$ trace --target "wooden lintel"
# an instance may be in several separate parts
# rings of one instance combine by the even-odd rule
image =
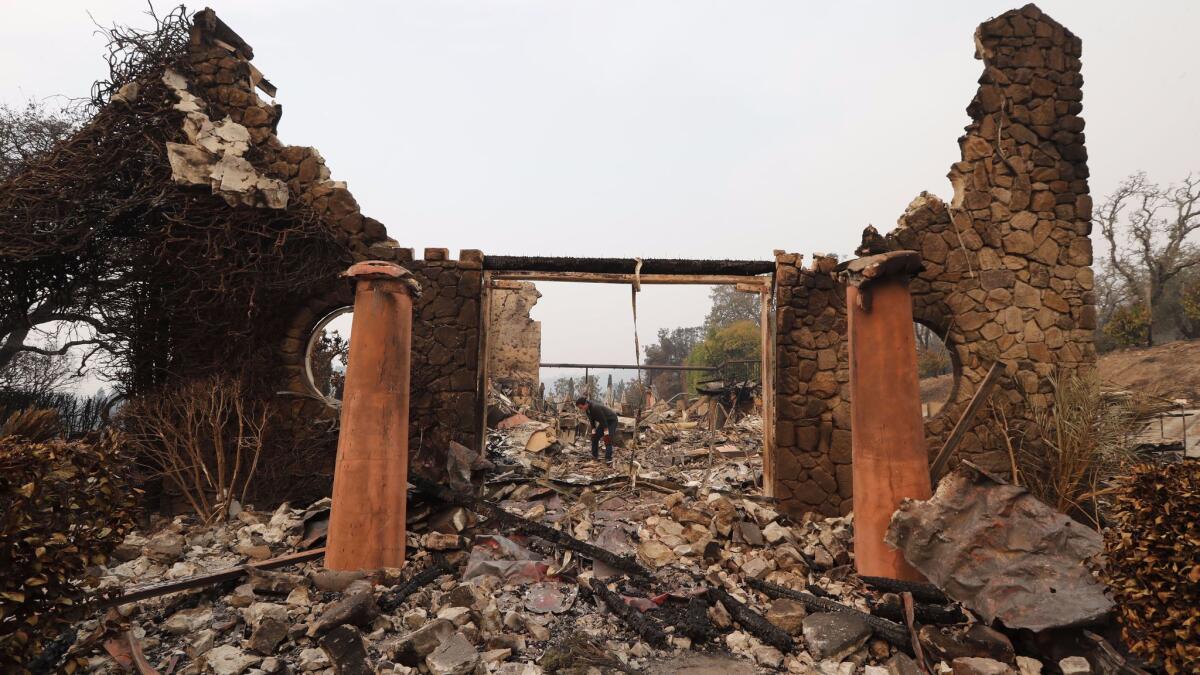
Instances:
[[[630,284],[637,280],[642,284],[672,284],[743,285],[752,286],[754,293],[765,287],[770,287],[771,276],[660,274],[644,274],[637,276],[631,274],[611,273],[563,272],[492,272],[492,280],[512,280],[556,282],[605,283]]]

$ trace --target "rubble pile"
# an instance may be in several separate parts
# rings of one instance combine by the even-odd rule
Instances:
[[[320,545],[328,519],[327,499],[301,510],[284,505],[271,513],[234,509],[227,524],[194,527],[181,517],[127,537],[109,566],[98,570],[102,588],[136,588],[209,576],[214,580],[117,606],[104,616],[78,626],[77,648],[103,634],[105,650],[88,662],[93,672],[118,672],[144,663],[160,672],[230,675],[272,673],[503,673],[514,675],[560,672],[733,673],[778,672],[840,674],[920,673],[921,664],[943,673],[1040,673],[1041,663],[1018,654],[1009,636],[991,628],[933,586],[859,577],[853,572],[853,518],[808,515],[793,521],[760,494],[758,459],[708,449],[757,442],[758,418],[750,417],[717,432],[650,424],[638,434],[640,449],[620,452],[615,467],[591,460],[587,442],[528,451],[503,431],[493,433],[488,472],[476,497],[462,484],[451,487],[415,476],[408,517],[409,562],[405,569],[347,573],[323,569],[318,556],[288,565],[276,559]],[[211,576],[247,564],[244,573]]]

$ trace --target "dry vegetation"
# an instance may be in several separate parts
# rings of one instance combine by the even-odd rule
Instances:
[[[63,628],[82,617],[89,567],[106,564],[108,555],[132,529],[137,491],[127,483],[127,463],[120,450],[119,438],[109,432],[79,441],[50,440],[37,441],[18,435],[0,436],[0,567],[4,572],[0,577],[0,668],[5,672],[23,672]],[[20,424],[7,425],[41,437],[35,416],[26,416]]]
[[[242,382],[228,377],[212,376],[134,400],[122,411],[121,418],[139,463],[150,471],[152,477],[161,478],[183,497],[202,521],[207,523],[225,519],[234,500],[245,501],[256,472],[264,444],[266,427],[271,415],[271,404],[248,395]]]
[[[1196,609],[1200,604],[1200,462],[1189,460],[1165,465],[1142,464],[1132,468],[1128,477],[1121,479],[1112,496],[1114,517],[1105,534],[1108,559],[1105,577],[1119,605],[1118,615],[1124,640],[1134,653],[1154,663],[1161,663],[1169,673],[1194,672],[1200,661],[1200,620]]]

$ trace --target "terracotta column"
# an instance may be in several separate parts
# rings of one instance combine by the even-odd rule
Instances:
[[[903,559],[903,555],[883,542],[891,517],[903,499],[928,499],[931,495],[929,464],[920,405],[911,296],[908,287],[909,276],[922,268],[918,255],[910,251],[899,251],[849,261],[842,275],[847,284],[848,341],[851,413],[855,559],[859,574],[922,581],[923,577]]]
[[[338,570],[378,569],[384,567],[402,567],[405,561],[412,299],[416,286],[407,270],[389,262],[368,261],[355,264],[344,274],[356,285],[349,358],[344,389],[325,562],[327,568]]]

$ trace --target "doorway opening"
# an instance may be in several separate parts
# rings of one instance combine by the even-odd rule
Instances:
[[[490,429],[548,425],[520,438],[528,447],[582,453],[587,452],[589,425],[573,404],[581,396],[616,412],[620,421],[622,449],[615,454],[644,468],[653,453],[656,461],[684,461],[719,451],[728,456],[760,455],[764,472],[770,472],[774,418],[774,261],[725,261],[486,257],[485,261],[481,389],[488,402],[484,438]],[[707,431],[709,438],[725,438],[717,432],[755,438],[752,451],[746,443],[718,442],[716,448],[685,448],[688,432]],[[772,485],[768,475],[755,478],[766,486]]]

